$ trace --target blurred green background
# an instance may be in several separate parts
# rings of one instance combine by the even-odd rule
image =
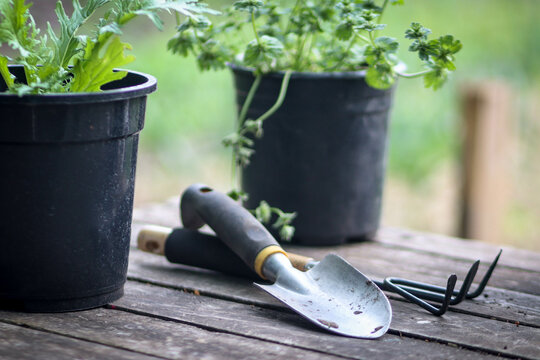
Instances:
[[[391,6],[385,15],[384,22],[390,24],[385,31],[389,35],[403,40],[404,31],[413,20],[431,29],[434,35],[453,34],[465,45],[457,57],[458,69],[444,88],[435,92],[424,89],[421,79],[399,81],[392,117],[383,220],[384,225],[456,235],[459,207],[461,122],[460,94],[465,84],[494,80],[500,81],[510,88],[514,98],[511,119],[512,137],[516,139],[511,156],[511,201],[505,214],[502,230],[502,243],[540,250],[540,201],[539,188],[540,162],[537,157],[540,152],[540,105],[540,27],[539,22],[540,0],[408,0],[404,6]],[[184,59],[166,52],[166,41],[174,35],[173,18],[167,18],[169,26],[161,33],[154,29],[146,19],[138,19],[126,29],[126,40],[132,44],[137,60],[130,68],[150,73],[158,79],[158,91],[149,98],[146,127],[142,133],[136,192],[136,205],[162,200],[179,195],[184,188],[193,182],[204,182],[224,191],[230,188],[230,155],[220,144],[222,138],[232,131],[235,115],[232,79],[228,71],[200,73],[193,59]],[[411,72],[420,70],[414,57],[409,55],[404,41],[399,55],[408,65]],[[233,1],[209,1],[212,7],[217,9]]]

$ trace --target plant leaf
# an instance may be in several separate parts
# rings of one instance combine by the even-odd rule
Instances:
[[[14,84],[14,76],[9,72],[8,65],[8,60],[5,56],[0,56],[0,74],[9,90],[10,89],[12,88]]]
[[[251,41],[248,45],[244,54],[244,60],[247,65],[257,68],[267,70],[272,67],[277,58],[283,54],[284,45],[276,38],[265,35],[260,38],[260,43],[256,40]]]
[[[406,38],[415,40],[418,39],[426,40],[428,36],[431,32],[431,30],[422,26],[420,23],[414,22],[413,21],[410,28],[406,30],[405,35]]]
[[[102,86],[110,82],[121,79],[126,76],[127,72],[119,71],[115,72],[114,69],[125,65],[135,60],[134,56],[125,56],[124,51],[127,49],[131,49],[130,45],[121,42],[119,37],[115,36],[104,51],[103,56],[100,56],[101,44],[91,40],[88,41],[85,49],[85,54],[83,58],[77,61],[72,70],[73,78],[70,84],[70,92],[93,92],[100,91]]]
[[[366,82],[371,86],[378,89],[387,89],[391,87],[395,81],[395,74],[392,67],[387,63],[378,63],[368,69],[366,75]]]
[[[254,12],[260,8],[264,5],[263,1],[259,0],[239,0],[241,1],[236,1],[233,5],[236,10],[247,12],[251,13]]]
[[[19,52],[22,57],[27,57],[33,54],[40,41],[36,39],[39,32],[36,28],[34,20],[28,11],[32,4],[26,4],[24,0],[2,0],[0,3],[0,14],[3,18],[0,24],[0,43],[7,43],[13,49]]]
[[[443,86],[446,81],[448,77],[448,70],[442,67],[434,66],[432,71],[424,75],[424,84],[426,88],[432,88],[433,90],[437,90]]]
[[[61,67],[67,67],[73,57],[80,51],[79,47],[82,39],[75,36],[77,31],[98,8],[110,1],[108,0],[88,0],[83,8],[78,0],[73,0],[73,12],[70,18],[66,13],[61,1],[57,2],[55,11],[60,25],[60,35],[57,37],[49,23],[48,33],[55,48],[55,53],[54,60],[56,64]]]
[[[271,208],[267,202],[263,200],[255,210],[255,215],[258,221],[264,224],[266,224],[271,221],[272,213]]]

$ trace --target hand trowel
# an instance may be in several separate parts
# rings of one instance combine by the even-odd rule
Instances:
[[[181,215],[184,227],[195,230],[207,223],[227,246],[233,250],[246,265],[262,279],[266,280],[272,284],[255,284],[316,325],[336,334],[367,339],[380,337],[387,331],[391,321],[391,307],[385,295],[374,283],[339,256],[330,254],[306,272],[299,271],[293,267],[286,253],[263,225],[258,222],[252,214],[227,196],[201,184],[191,185],[184,193],[181,202]]]

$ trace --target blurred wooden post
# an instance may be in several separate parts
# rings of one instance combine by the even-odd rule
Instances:
[[[498,82],[484,82],[464,87],[462,92],[463,130],[462,157],[462,184],[459,231],[461,237],[478,239],[498,243],[502,240],[505,214],[508,206],[510,179],[509,157],[511,140],[511,89],[505,84]]]

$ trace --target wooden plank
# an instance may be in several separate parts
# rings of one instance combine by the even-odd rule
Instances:
[[[293,344],[325,352],[332,350],[332,354],[353,357],[368,350],[370,341],[357,340],[351,342],[346,338],[324,333],[294,313],[256,307],[148,285],[129,283],[126,296],[114,304],[124,308],[172,317],[179,320],[219,329],[227,329],[232,332],[287,344]],[[439,342],[457,344],[457,346],[526,358],[532,358],[540,356],[538,345],[540,338],[540,329],[523,326],[462,314],[454,313],[441,317],[434,317],[416,306],[406,303],[392,301],[394,318],[391,327],[393,333],[399,333]],[[401,343],[401,339],[390,335],[383,338],[385,349],[394,342]],[[493,341],[493,332],[507,340],[505,344]],[[438,334],[441,327],[446,330],[444,334]],[[336,347],[336,338],[341,345]],[[262,291],[254,287],[252,291]],[[432,331],[436,337],[429,336]],[[472,336],[471,330],[477,335]]]
[[[406,249],[384,246],[376,242],[368,242],[359,244],[352,244],[331,248],[286,247],[289,251],[297,252],[320,259],[329,252],[337,253],[349,261],[362,272],[370,273],[376,277],[408,277],[420,281],[428,281],[428,277],[437,276],[443,284],[451,273],[456,273],[459,279],[463,279],[473,262],[472,261],[421,252],[412,252]],[[540,273],[510,267],[502,265],[498,265],[489,283],[491,286],[540,296]],[[477,279],[480,279],[487,269],[487,265],[492,262],[497,252],[493,251],[489,260],[481,263]],[[500,261],[503,261],[507,257],[505,253]]]
[[[29,360],[44,359],[67,360],[86,359],[84,360],[121,359],[127,360],[160,359],[155,357],[123,350],[86,341],[79,340],[47,332],[39,331],[9,324],[0,321],[0,360]]]
[[[126,288],[126,296],[113,304],[117,308],[158,316],[204,327],[214,331],[221,331],[259,339],[333,355],[356,359],[381,359],[392,358],[415,359],[424,357],[428,354],[435,359],[474,359],[491,358],[482,352],[463,349],[458,345],[448,346],[423,338],[419,339],[403,336],[388,334],[377,340],[366,340],[343,337],[324,332],[294,313],[267,309],[188,293],[149,285],[129,282]],[[519,352],[529,345],[521,345]],[[260,291],[254,287],[252,291]]]
[[[511,118],[512,103],[511,89],[504,83],[491,81],[482,83],[470,84],[462,90],[463,124],[462,165],[462,174],[463,182],[461,198],[459,236],[467,238],[479,239],[495,243],[501,243],[503,239],[504,221],[509,206],[510,190],[509,168],[512,139]]]
[[[484,262],[491,262],[498,251],[500,247],[504,250],[500,261],[500,265],[540,273],[540,253],[503,246],[496,246],[480,241],[466,240],[448,236],[418,232],[407,229],[402,229],[387,227],[383,227],[378,232],[377,243],[388,245],[402,249],[414,250],[414,254],[422,253],[471,261],[480,260]],[[174,197],[163,203],[149,205],[134,210],[134,227],[139,228],[145,224],[154,224],[172,227],[180,226],[178,204],[179,200]],[[137,231],[133,231],[133,241],[136,235]]]
[[[322,358],[329,359],[340,359],[330,355],[250,338],[232,335],[222,331],[211,331],[175,321],[169,321],[154,317],[143,316],[127,312],[102,308],[86,311],[61,314],[30,314],[10,312],[0,312],[0,319],[24,326],[68,336],[80,338],[114,347],[112,350],[125,349],[169,359],[239,359],[246,358],[269,359],[284,358],[313,360]],[[78,340],[73,340],[63,346],[70,350]],[[14,334],[8,338],[19,340],[18,334]],[[102,353],[100,358],[109,358],[107,353]]]
[[[176,227],[181,225],[179,210],[179,196],[177,197],[168,199],[167,201],[159,203],[154,203],[135,208],[133,212],[133,221],[137,223],[147,223],[165,226]]]
[[[540,273],[540,253],[527,250],[518,249],[505,246],[496,246],[481,241],[473,240],[468,240],[437,234],[418,232],[413,230],[407,229],[384,227],[378,233],[377,242],[394,247],[399,247],[429,254],[434,254],[471,261],[480,260],[484,262],[489,262],[493,260],[493,254],[497,253],[499,249],[503,249],[503,255],[500,261],[500,265],[518,269]]]
[[[273,308],[283,308],[280,302],[260,292],[254,292],[250,285],[250,280],[229,276],[214,272],[180,265],[170,264],[164,257],[148,254],[132,248],[130,259],[130,264],[128,269],[130,278],[161,285],[192,291],[197,290],[203,293],[216,297]],[[519,322],[525,324],[540,326],[540,297],[524,294],[517,292],[488,288],[482,296],[474,300],[468,300],[450,309],[488,317],[494,317],[512,322]],[[423,277],[431,282],[443,284],[442,278],[430,277]],[[397,295],[388,294],[394,299],[403,299]],[[417,274],[404,274],[408,277],[417,276]],[[380,279],[380,277],[373,277],[371,273],[365,273],[373,278]],[[379,271],[388,271],[384,269]]]
[[[435,254],[424,251],[414,251],[393,245],[382,244],[378,242],[363,242],[365,243],[349,244],[336,247],[310,247],[284,246],[288,250],[318,259],[322,259],[327,253],[337,253],[346,259],[361,271],[375,278],[384,278],[389,276],[410,278],[415,280],[434,283],[445,284],[449,275],[454,273],[458,275],[458,279],[463,279],[474,261],[446,255]],[[504,252],[489,283],[493,287],[536,295],[540,295],[540,273],[524,269],[505,266],[504,263],[511,255]],[[498,251],[492,247],[491,253],[483,255],[483,259],[475,281],[478,282],[486,271],[488,266],[493,260]],[[143,225],[135,223],[133,227],[132,236],[132,245],[136,246],[135,238],[139,230]]]
[[[399,311],[394,311],[394,323],[399,323],[398,329],[405,333],[412,333],[418,336],[428,336],[439,341],[446,341],[464,346],[471,346],[499,351],[505,354],[511,354],[519,357],[535,359],[540,358],[540,329],[522,326],[518,323],[508,323],[475,316],[453,313],[448,313],[443,317],[433,317],[412,304],[408,303],[401,303]]]

